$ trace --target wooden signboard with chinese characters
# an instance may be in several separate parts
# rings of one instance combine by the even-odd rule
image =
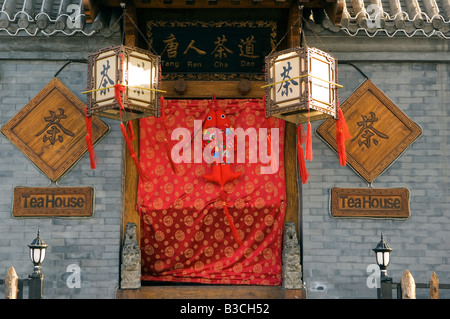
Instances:
[[[15,187],[14,191],[13,210],[13,216],[18,217],[91,217],[93,214],[94,188],[90,187]]]
[[[335,187],[331,189],[331,215],[334,217],[363,217],[386,218],[408,218],[410,215],[409,200],[409,190],[405,188],[389,188],[385,189],[365,188],[337,188]]]
[[[245,78],[252,80],[264,80],[264,57],[274,49],[277,38],[277,25],[275,21],[170,21],[149,20],[147,24],[147,31],[149,42],[154,50],[161,56],[161,66],[163,74],[165,80],[171,80],[183,77],[187,80],[227,80]]]
[[[352,139],[347,140],[345,144],[348,164],[353,167],[356,172],[370,184],[395,161],[422,133],[422,129],[404,113],[379,89],[368,79],[341,105]],[[334,119],[328,119],[318,127],[317,132],[335,151],[337,150],[336,139],[336,125]]]
[[[39,168],[53,181],[58,180],[88,149],[85,141],[86,129],[84,113],[84,104],[66,87],[56,78],[53,78],[32,100],[7,123],[2,127],[1,132],[27,156]],[[108,126],[102,121],[96,117],[92,117],[93,133],[93,139],[94,143],[108,131]]]

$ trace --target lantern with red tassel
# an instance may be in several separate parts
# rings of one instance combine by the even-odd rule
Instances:
[[[329,54],[318,49],[306,46],[304,47],[297,47],[274,53],[266,57],[265,89],[266,95],[266,112],[267,116],[273,116],[295,124],[304,123],[331,117],[337,118],[337,88],[343,87],[336,83],[337,65],[337,61]]]
[[[96,115],[126,122],[134,119],[151,116],[160,117],[160,96],[162,92],[160,88],[161,67],[160,57],[142,49],[122,46],[104,48],[88,56],[88,77],[87,98],[87,116]]]
[[[303,128],[301,123],[296,129],[297,133],[297,153],[298,167],[299,175],[303,184],[306,184],[308,179],[309,175],[306,168],[304,154],[302,144],[304,141],[304,133]]]
[[[338,154],[339,158],[339,162],[341,166],[346,166],[346,158],[345,141],[351,138],[351,134],[350,133],[343,113],[341,109],[342,108],[339,108],[338,113],[338,117],[336,121],[336,141]]]
[[[161,72],[160,57],[152,54],[145,50],[121,45],[116,47],[108,47],[88,56],[88,84],[87,91],[83,92],[87,94],[87,105],[85,110],[86,126],[86,141],[91,162],[91,168],[95,168],[96,158],[92,143],[92,126],[90,118],[93,115],[119,120],[122,133],[126,142],[127,148],[141,178],[146,179],[145,173],[141,168],[135,151],[131,142],[135,139],[131,120],[152,116],[160,117],[161,94],[160,85]]]

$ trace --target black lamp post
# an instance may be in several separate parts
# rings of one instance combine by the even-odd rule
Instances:
[[[43,292],[44,274],[41,273],[41,264],[44,260],[46,255],[46,250],[48,246],[40,236],[40,232],[38,228],[37,236],[28,247],[30,248],[30,258],[34,265],[34,272],[29,275],[29,299],[43,299]]]
[[[387,272],[387,268],[390,263],[390,254],[392,250],[383,239],[383,234],[381,234],[381,239],[377,246],[373,250],[376,255],[376,259],[377,263],[380,268],[380,281],[379,298],[384,299],[392,299],[392,278],[388,276]]]
[[[381,233],[381,239],[377,246],[373,249],[376,255],[376,260],[381,272],[381,281],[392,281],[392,278],[388,276],[387,271],[387,267],[389,266],[390,262],[390,254],[392,250],[383,239],[383,235]]]

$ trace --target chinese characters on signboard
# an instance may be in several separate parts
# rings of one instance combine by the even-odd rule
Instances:
[[[422,134],[422,129],[385,95],[374,83],[367,78],[358,88],[341,106],[344,115],[352,138],[346,141],[347,160],[350,166],[367,182],[372,183],[382,173],[389,168],[394,161]],[[317,128],[317,132],[333,149],[337,150],[336,139],[336,128],[334,120],[327,120]]]
[[[221,79],[229,79],[239,76],[245,76],[250,79],[259,80],[264,80],[264,57],[272,51],[276,43],[276,23],[272,21],[209,22],[195,21],[191,22],[163,21],[148,21],[147,27],[149,42],[155,52],[161,56],[162,72],[166,79],[175,78],[181,75],[198,79],[207,79],[215,76]]]
[[[67,129],[62,125],[61,121],[68,117],[64,114],[64,108],[58,108],[59,114],[52,110],[49,110],[50,116],[42,118],[47,122],[46,126],[39,132],[35,136],[39,136],[45,133],[43,137],[43,142],[49,141],[51,145],[54,145],[56,141],[63,142],[64,140],[64,135],[71,136],[69,137],[74,137],[74,133]]]
[[[75,96],[58,78],[53,78],[26,106],[1,128],[1,132],[15,145],[44,173],[53,181],[57,181],[62,176],[84,155],[87,150],[85,139],[85,132],[84,103]],[[93,128],[93,143],[97,141],[110,129],[105,123],[96,117],[92,120]]]

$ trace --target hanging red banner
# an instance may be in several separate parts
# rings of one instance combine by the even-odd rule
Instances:
[[[138,208],[141,218],[142,280],[219,284],[241,284],[281,285],[282,271],[281,257],[283,224],[285,211],[284,140],[284,121],[276,119],[269,124],[265,116],[263,100],[217,100],[215,106],[208,100],[176,100],[165,102],[164,109],[165,116],[160,118],[151,117],[140,120],[140,163],[150,180],[139,182],[138,195]],[[222,185],[206,180],[203,176],[211,173],[213,164],[207,161],[202,145],[202,127],[208,113],[214,107],[223,111],[229,119],[237,135],[234,162],[228,164],[234,172],[241,172],[239,177]],[[176,169],[171,166],[166,150],[167,143],[171,152]],[[224,210],[224,201],[235,228],[234,232]],[[244,148],[240,147],[240,133],[246,132]],[[267,135],[271,135],[271,152],[267,152]],[[266,161],[276,153],[278,160]],[[259,149],[264,149],[267,154],[260,154]],[[234,239],[235,234],[242,242]]]

